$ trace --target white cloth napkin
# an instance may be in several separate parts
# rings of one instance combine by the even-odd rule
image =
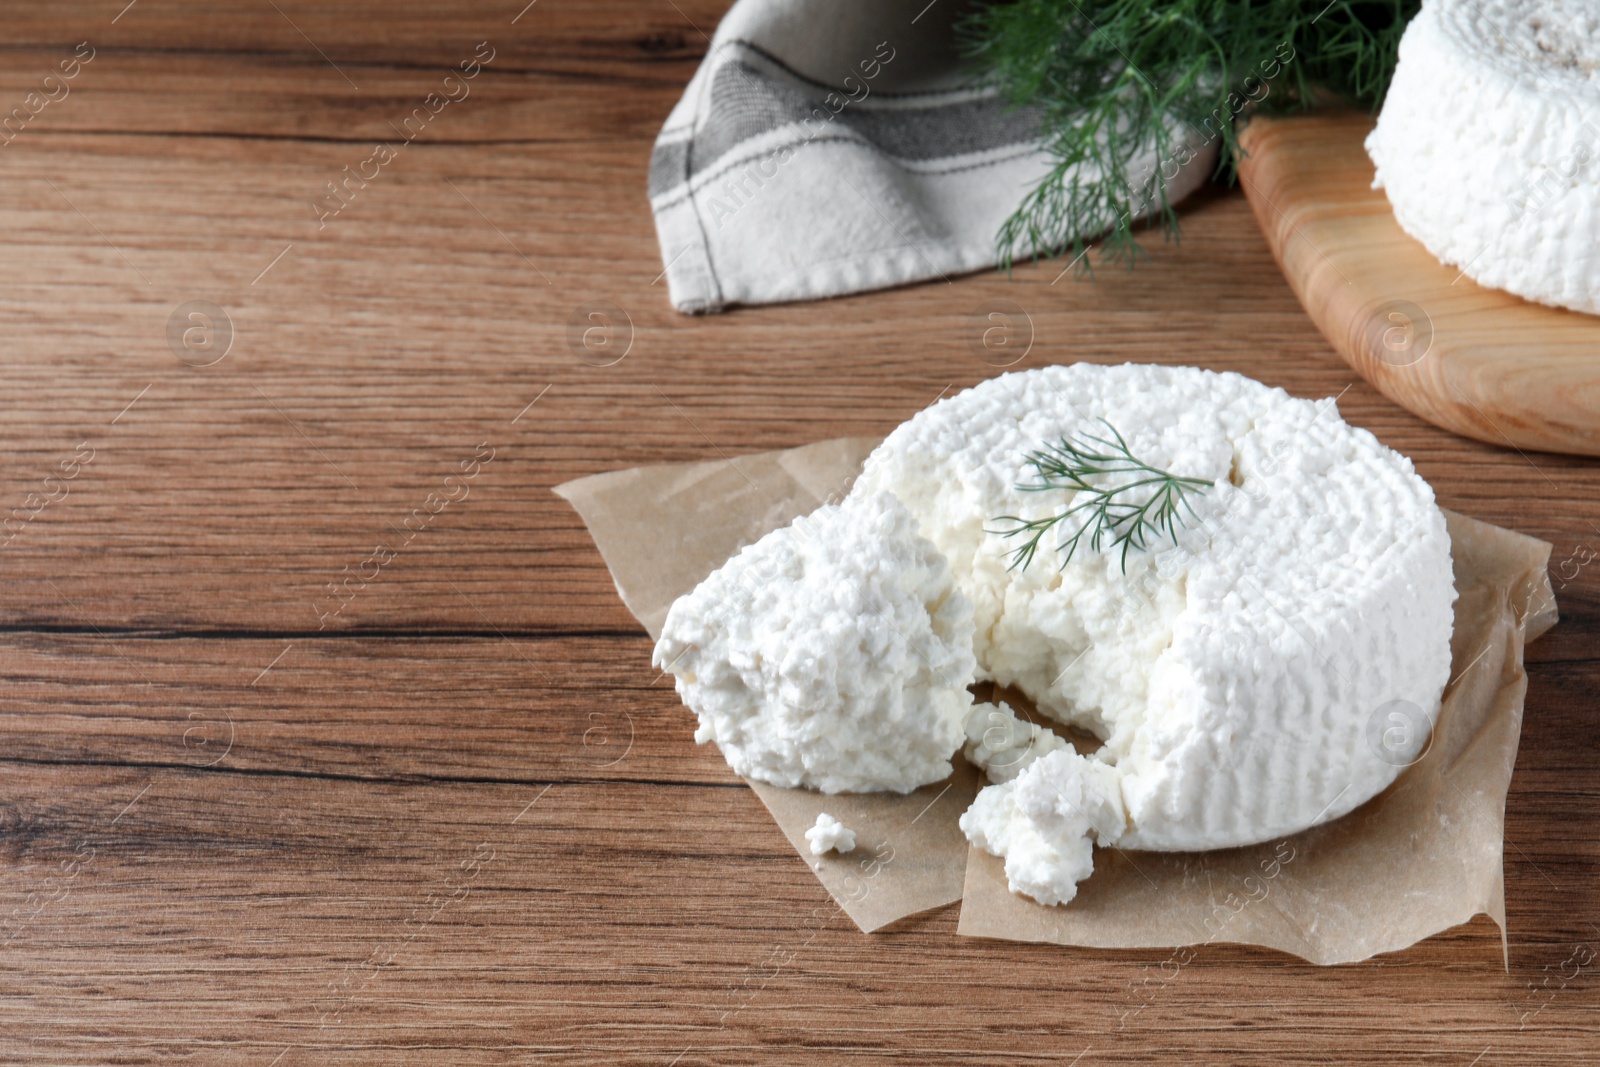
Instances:
[[[997,230],[1051,165],[1039,136],[1039,112],[1009,107],[991,86],[979,83],[957,53],[954,24],[964,8],[961,0],[739,0],[721,22],[704,61],[658,135],[651,160],[649,190],[672,304],[682,312],[710,312],[734,305],[811,299],[953,276],[995,264]],[[1201,153],[1167,186],[1174,202],[1198,186],[1211,169],[1215,151]]]

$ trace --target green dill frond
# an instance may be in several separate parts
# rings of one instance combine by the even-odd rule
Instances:
[[[1014,104],[1040,107],[1052,168],[1003,226],[997,238],[1000,266],[1009,270],[1015,256],[1071,256],[1088,271],[1087,243],[1103,236],[1102,257],[1131,265],[1142,251],[1135,240],[1134,217],[1143,214],[1170,239],[1178,237],[1178,224],[1162,176],[1184,160],[1187,143],[1219,144],[1218,176],[1231,182],[1241,153],[1233,120],[1246,110],[1291,111],[1313,107],[1327,93],[1376,110],[1392,77],[1400,36],[1421,0],[1021,0],[984,6],[962,24],[968,53]],[[1154,158],[1157,164],[1139,169],[1136,161]]]
[[[1184,513],[1196,517],[1187,494],[1216,484],[1207,480],[1173,475],[1135,458],[1121,434],[1102,418],[1109,437],[1080,434],[1077,441],[1065,437],[1026,457],[1039,479],[1034,483],[1017,485],[1017,489],[1030,492],[1066,490],[1075,494],[1073,504],[1054,516],[1032,520],[1002,515],[993,521],[1014,523],[1011,529],[989,531],[1007,537],[1025,536],[1025,540],[1013,551],[1010,569],[1025,569],[1033,559],[1046,533],[1078,515],[1082,520],[1060,546],[1063,552],[1060,566],[1065,568],[1086,536],[1092,552],[1121,547],[1121,566],[1124,574],[1130,550],[1147,551],[1161,536],[1175,540]],[[1091,479],[1126,474],[1139,476],[1110,486],[1097,484]],[[1156,488],[1142,501],[1126,499],[1126,494],[1152,485]]]

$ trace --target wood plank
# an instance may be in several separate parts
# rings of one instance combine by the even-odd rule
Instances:
[[[661,821],[661,787],[598,783],[535,788],[442,783],[378,784],[198,771],[2,766],[8,825],[0,894],[11,940],[0,957],[0,997],[7,1006],[6,1061],[247,1064],[348,1063],[610,1063],[885,1062],[1000,1064],[1037,1061],[1138,1062],[1156,1049],[1205,1048],[1230,1063],[1317,1064],[1336,1041],[1340,1063],[1380,1063],[1421,1055],[1464,1064],[1488,1047],[1549,1063],[1581,1063],[1595,1039],[1599,989],[1591,979],[1531,997],[1526,985],[1570,957],[1571,923],[1552,920],[1515,946],[1512,973],[1501,973],[1496,932],[1483,920],[1398,957],[1332,970],[1241,947],[1209,946],[1172,977],[1162,977],[1160,953],[1112,953],[957,939],[950,909],[869,938],[849,929],[746,791],[689,786],[668,789],[675,819]],[[1520,900],[1554,894],[1513,865],[1508,880]]]
[[[37,510],[46,477],[86,441],[96,454],[67,497],[12,525],[0,618],[8,625],[267,628],[299,633],[325,624],[328,584],[359,570],[380,542],[398,551],[404,523],[483,442],[496,451],[470,496],[432,521],[330,626],[481,628],[484,613],[504,628],[631,626],[574,515],[547,488],[572,476],[641,463],[789,446],[830,436],[882,433],[939,395],[1000,372],[971,346],[974,316],[989,300],[1013,301],[1031,320],[1033,347],[1019,367],[1080,359],[1185,362],[1239,370],[1307,396],[1336,395],[1354,382],[1299,312],[1237,195],[1204,199],[1187,214],[1187,240],[1131,273],[1104,268],[1091,284],[1041,267],[811,305],[757,309],[697,322],[667,308],[640,182],[644,145],[552,145],[530,155],[477,146],[418,146],[319,232],[308,199],[350,156],[342,145],[301,145],[287,162],[273,143],[150,139],[62,135],[6,160],[12,196],[0,214],[10,248],[0,262],[0,302],[16,325],[0,357],[10,387],[0,435],[0,477],[9,513]],[[1535,460],[1443,437],[1358,384],[1341,401],[1347,416],[1413,456],[1448,506],[1556,540],[1558,554],[1588,533],[1580,489],[1589,467],[1543,456]],[[192,298],[221,304],[233,323],[233,349],[213,367],[187,366],[167,346],[167,320]],[[568,320],[596,301],[620,303],[632,320],[633,346],[620,364],[593,367],[569,347]],[[1536,481],[1551,488],[1550,508],[1531,515],[1516,500]],[[182,198],[147,196],[151,185],[186,190]]]
[[[651,642],[644,636],[516,636],[490,631],[476,637],[260,638],[16,633],[0,634],[0,750],[7,759],[27,762],[117,764],[398,780],[438,778],[466,781],[632,780],[739,785],[714,747],[692,744],[693,718],[673,693],[672,680],[650,666]]]
[[[489,38],[514,67],[532,67],[587,75],[611,73],[620,61],[628,64],[630,75],[645,76],[652,67],[704,54],[706,40],[729,5],[727,0],[676,0],[643,4],[628,0],[592,0],[580,5],[506,0],[502,3],[437,3],[426,0],[396,0],[379,5],[358,1],[276,0],[272,3],[222,9],[204,0],[43,0],[8,13],[4,44],[12,47],[70,49],[87,38],[98,48],[162,54],[186,61],[193,53],[293,57],[332,91],[365,92],[359,77],[345,82],[336,68],[375,66],[451,67],[478,42]]]
[[[620,59],[586,71],[521,65],[517,56],[495,47],[480,53],[477,41],[461,41],[438,62],[348,66],[362,85],[357,94],[320,57],[277,53],[202,53],[175,65],[171,52],[103,48],[69,81],[44,79],[76,54],[75,45],[6,50],[0,73],[0,119],[36,91],[49,100],[25,120],[18,116],[0,137],[6,154],[20,153],[37,142],[72,133],[348,142],[370,149],[374,142],[525,144],[559,141],[651,141],[693,70],[694,54],[641,68]],[[481,54],[494,57],[469,80],[460,79],[459,65]],[[430,92],[452,99],[435,114],[415,115]],[[346,161],[352,164],[368,156],[364,151]]]

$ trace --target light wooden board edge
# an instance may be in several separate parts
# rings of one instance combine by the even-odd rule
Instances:
[[[1240,182],[1277,262],[1303,306],[1329,342],[1354,369],[1395,402],[1435,425],[1466,437],[1518,449],[1600,456],[1600,317],[1542,306],[1477,284],[1441,262],[1400,228],[1382,191],[1371,188],[1374,170],[1362,144],[1374,121],[1362,112],[1335,110],[1307,115],[1253,119],[1240,138],[1248,156],[1240,162]]]

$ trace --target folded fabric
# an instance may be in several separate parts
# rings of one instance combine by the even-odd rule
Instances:
[[[918,0],[864,4],[850,0],[739,0],[720,23],[706,58],[655,141],[648,186],[672,304],[682,312],[708,312],[734,305],[812,299],[950,276],[991,266],[997,259],[996,232],[1051,167],[1037,109],[1011,107],[960,58],[955,31],[962,3]],[[1175,202],[1203,182],[1216,156],[1212,145],[1168,182],[1167,195]],[[1154,169],[1154,158],[1130,165]]]

